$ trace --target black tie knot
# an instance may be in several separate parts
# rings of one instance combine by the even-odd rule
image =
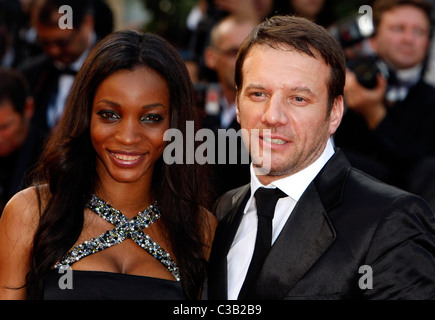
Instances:
[[[268,188],[261,187],[255,192],[254,196],[256,200],[257,210],[257,214],[266,218],[273,219],[276,204],[279,199],[288,196],[284,192],[277,188],[272,189]]]

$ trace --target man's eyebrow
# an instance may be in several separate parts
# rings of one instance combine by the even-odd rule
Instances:
[[[102,99],[96,102],[99,103],[105,103],[117,108],[121,108],[121,106],[119,103],[106,99]],[[142,106],[143,109],[150,108],[152,108],[160,106],[164,108],[166,108],[166,106],[164,104],[160,103],[154,103],[150,104]]]
[[[302,92],[306,93],[313,96],[317,96],[316,95],[312,90],[307,87],[294,87],[290,88],[291,91]]]
[[[297,86],[295,87],[290,87],[289,89],[290,91],[306,93],[312,96],[317,96],[310,88],[303,86]],[[258,84],[251,84],[246,86],[246,90],[250,90],[254,89],[261,90],[265,90],[266,88],[265,86]]]
[[[251,84],[245,87],[247,88],[244,89],[248,90],[255,89],[261,89],[259,90],[265,89],[265,87],[261,85],[257,84]]]

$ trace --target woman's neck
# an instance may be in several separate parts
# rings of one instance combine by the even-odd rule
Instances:
[[[155,201],[155,196],[150,183],[146,185],[138,185],[138,183],[117,183],[108,185],[106,184],[100,183],[96,190],[95,194],[116,209],[120,210],[123,214],[130,218],[134,217],[138,212],[142,211]]]

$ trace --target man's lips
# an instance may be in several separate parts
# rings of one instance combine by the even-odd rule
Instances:
[[[264,134],[260,135],[260,139],[261,139],[268,143],[272,145],[282,145],[286,144],[290,142],[289,139],[282,135],[275,134],[269,135],[271,134]]]
[[[263,141],[264,140],[270,143],[271,144],[282,145],[287,143],[288,142],[282,139],[276,138],[274,138],[276,139],[272,138],[263,137]]]

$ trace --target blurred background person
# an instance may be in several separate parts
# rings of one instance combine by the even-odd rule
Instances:
[[[435,176],[433,166],[428,165],[427,159],[435,156],[435,88],[425,82],[423,77],[431,36],[431,15],[432,9],[429,3],[423,0],[383,0],[374,2],[374,36],[369,40],[375,54],[364,68],[353,65],[347,73],[345,92],[345,101],[347,109],[342,122],[334,138],[337,146],[343,149],[354,166],[384,181],[415,193],[413,185],[422,183],[416,172],[423,172],[417,169],[424,163],[424,177],[430,176],[432,183]],[[426,200],[431,201],[426,195]]]
[[[203,126],[214,131],[217,142],[226,140],[229,136],[226,147],[226,159],[225,164],[219,163],[219,146],[216,142],[216,162],[212,167],[212,184],[215,188],[215,196],[218,197],[226,191],[245,184],[249,182],[249,162],[243,163],[241,158],[244,147],[240,137],[237,136],[240,126],[236,118],[236,113],[235,102],[236,98],[235,73],[235,66],[237,54],[240,46],[245,38],[251,31],[255,25],[252,20],[232,15],[228,15],[216,24],[211,31],[210,44],[204,51],[204,59],[206,67],[215,72],[216,82],[209,82],[203,91],[204,97],[204,105],[202,108],[204,112]],[[237,152],[237,164],[230,164],[230,153]],[[237,150],[230,145],[230,141],[237,141]],[[226,129],[224,134],[218,129]]]
[[[194,16],[191,16],[189,21],[191,30],[188,45],[189,49],[199,57],[203,57],[204,51],[210,44],[210,37],[212,28],[225,17],[229,15],[233,15],[242,20],[249,20],[255,25],[259,23],[271,14],[274,0],[207,0],[205,1],[199,1],[193,12]],[[201,77],[208,79],[207,70],[201,69]],[[203,60],[200,59],[200,66],[203,67]]]
[[[234,75],[235,75],[235,64],[238,51],[240,46],[244,39],[250,32],[255,25],[251,20],[245,19],[241,19],[233,15],[231,15],[224,18],[215,25],[211,32],[211,43],[205,50],[204,55],[205,63],[207,67],[215,72],[217,80],[217,84],[212,84],[212,90],[216,90],[218,95],[219,109],[214,109],[212,105],[208,111],[206,103],[205,110],[207,114],[206,120],[206,127],[213,129],[225,128],[223,129],[232,128],[238,130],[240,127],[236,120],[235,100],[236,96],[236,91]]]
[[[46,135],[56,124],[63,111],[65,103],[76,74],[82,65],[90,50],[99,40],[95,28],[94,2],[90,0],[35,0],[31,13],[32,26],[36,32],[38,42],[45,53],[36,57],[29,58],[20,65],[19,69],[26,77],[30,87],[31,93],[35,100],[35,112],[34,121]],[[63,29],[59,27],[59,21],[64,14],[59,12],[59,8],[63,5],[69,5],[72,9],[73,29]],[[101,37],[110,32],[110,23],[109,30],[102,28]]]
[[[36,34],[30,23],[30,13],[33,2],[33,0],[0,0],[0,33],[3,32],[6,36],[7,40],[3,58],[0,56],[0,66],[7,67],[16,68],[21,62],[30,57],[40,54],[42,51],[40,47],[36,42]]]
[[[25,178],[38,158],[42,143],[35,129],[31,124],[31,119],[33,115],[34,109],[33,99],[26,94],[28,90],[26,84],[24,77],[17,71],[10,69],[0,68],[0,215],[3,210],[4,206],[9,199],[25,185]]]

